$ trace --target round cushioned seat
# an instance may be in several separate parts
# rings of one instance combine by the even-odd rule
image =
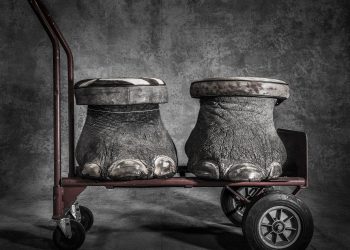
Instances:
[[[229,77],[227,78],[212,78],[201,80],[195,81],[191,84],[190,93],[193,98],[221,96],[238,96],[263,97],[274,98],[278,99],[278,104],[289,97],[289,89],[288,84],[282,81],[274,79],[263,78],[249,77]]]
[[[166,85],[162,80],[154,78],[116,78],[114,79],[89,79],[78,82],[75,86],[75,91],[76,101],[78,105],[129,105],[136,104],[159,103],[166,103],[168,100]]]
[[[119,180],[165,178],[171,177],[176,173],[177,159],[175,146],[161,119],[159,105],[168,101],[166,85],[162,80],[151,78],[117,78],[115,79],[91,79],[78,82],[75,86],[75,93],[77,104],[88,105],[86,120],[76,147],[76,159],[79,165],[77,172],[81,177],[106,180]]]

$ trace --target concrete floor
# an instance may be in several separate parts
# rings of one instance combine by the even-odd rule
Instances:
[[[249,249],[242,235],[240,228],[233,227],[222,213],[219,203],[219,188],[198,188],[186,189],[180,188],[146,189],[130,189],[108,190],[101,188],[89,188],[79,198],[80,203],[88,207],[93,211],[95,218],[95,224],[87,235],[82,249],[120,249],[124,250],[135,249],[150,249],[154,250],[163,249],[179,250],[220,249]],[[51,199],[40,197],[12,197],[6,196],[0,199],[0,250],[20,249],[54,249],[51,239],[51,235],[55,225],[50,219],[51,215]],[[332,195],[332,201],[326,196],[311,190],[303,191],[300,196],[310,207],[314,217],[315,227],[314,237],[308,249],[350,249],[349,229],[350,221],[350,203],[339,197]]]

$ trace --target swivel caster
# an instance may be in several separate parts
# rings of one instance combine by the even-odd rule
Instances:
[[[68,250],[72,250],[77,249],[82,245],[85,239],[85,230],[83,226],[78,222],[74,220],[67,218],[63,218],[58,222],[58,226],[55,229],[53,233],[53,241],[55,245],[58,249]]]
[[[84,206],[82,206],[77,203],[76,203],[72,205],[70,210],[69,213],[69,218],[77,221],[81,223],[84,228],[86,232],[89,231],[92,226],[94,222],[94,217],[92,212],[91,211],[91,210]]]
[[[242,220],[244,213],[247,208],[247,204],[243,201],[236,197],[234,193],[225,186],[222,190],[220,198],[221,206],[222,209],[227,218],[231,221],[233,225],[238,226],[242,226]],[[267,189],[256,187],[229,187],[233,190],[238,193],[242,196],[249,201],[252,201],[256,196],[266,192]]]

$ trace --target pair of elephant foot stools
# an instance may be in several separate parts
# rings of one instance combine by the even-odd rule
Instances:
[[[273,120],[273,111],[274,107],[289,96],[289,86],[282,81],[262,78],[235,77],[233,78],[215,78],[192,82],[190,90],[191,96],[200,99],[200,109],[197,122],[186,143],[185,150],[188,157],[188,171],[201,178],[218,180],[243,181],[258,181],[276,178],[282,174],[282,167],[286,159],[286,152],[283,144],[277,134]],[[175,146],[160,117],[159,104],[167,102],[168,98],[166,86],[163,81],[153,78],[119,78],[117,79],[101,79],[85,80],[76,84],[75,89],[76,100],[78,105],[88,105],[86,121],[79,139],[76,150],[76,158],[79,165],[78,174],[83,177],[110,180],[121,180],[163,178],[172,177],[177,171],[177,156]]]

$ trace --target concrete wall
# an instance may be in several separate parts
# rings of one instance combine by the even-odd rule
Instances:
[[[185,164],[187,160],[183,148],[191,130],[195,124],[199,107],[198,101],[189,96],[190,81],[197,79],[218,76],[255,76],[282,79],[290,84],[291,97],[277,108],[275,113],[276,127],[306,131],[309,138],[311,188],[337,191],[349,189],[350,163],[350,6],[348,1],[322,0],[284,1],[276,0],[218,1],[191,0],[174,1],[146,0],[130,1],[103,0],[47,1],[48,7],[70,44],[75,57],[75,70],[76,80],[99,77],[146,76],[162,78],[168,85],[170,101],[161,108],[163,120],[175,142],[179,153],[180,163]],[[22,191],[26,193],[50,193],[53,179],[52,112],[52,65],[50,41],[26,1],[5,0],[0,2],[0,146],[0,185],[1,195]],[[79,135],[84,119],[85,107],[77,107],[76,126]],[[67,139],[63,138],[63,163],[67,166]],[[67,113],[66,93],[64,92],[62,108],[63,114]],[[64,116],[64,136],[66,136],[66,118]],[[63,91],[67,91],[64,83]]]

